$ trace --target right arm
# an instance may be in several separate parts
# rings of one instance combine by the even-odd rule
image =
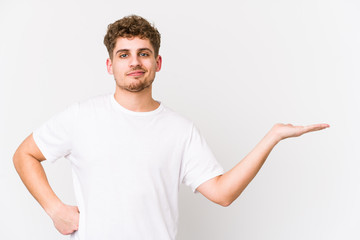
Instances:
[[[24,184],[32,195],[39,203],[53,221],[56,228],[60,233],[65,235],[70,234],[78,229],[79,215],[78,207],[64,204],[56,195],[50,186],[43,167],[41,163],[45,158],[36,144],[31,133],[20,145],[13,156],[13,161],[15,168]]]

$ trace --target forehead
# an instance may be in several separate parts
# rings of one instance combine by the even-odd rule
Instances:
[[[114,49],[115,52],[120,49],[122,49],[135,50],[143,48],[148,48],[154,51],[149,39],[142,39],[138,37],[135,37],[127,38],[120,37],[116,39],[116,43]]]

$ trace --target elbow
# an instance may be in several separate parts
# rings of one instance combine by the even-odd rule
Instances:
[[[16,170],[19,168],[20,161],[21,159],[20,155],[21,155],[18,150],[14,153],[14,154],[12,158],[13,164]]]
[[[220,194],[223,196],[219,199],[218,204],[224,207],[228,207],[229,206],[241,195],[242,191],[240,192],[239,192],[232,194]],[[227,192],[229,192],[228,190]]]
[[[19,171],[20,169],[23,165],[24,161],[23,161],[26,156],[26,154],[22,151],[20,150],[22,149],[17,149],[12,158],[13,164],[16,170]]]
[[[234,200],[232,199],[223,199],[222,201],[218,202],[219,205],[223,207],[227,207],[231,205],[232,204]]]
[[[227,202],[225,203],[224,203],[218,204],[223,207],[227,207],[231,205],[231,202]]]
[[[14,166],[16,166],[16,164],[18,157],[17,158],[18,154],[18,151],[16,151],[13,156],[12,159]]]

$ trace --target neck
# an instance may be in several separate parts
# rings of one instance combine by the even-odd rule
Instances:
[[[139,92],[132,92],[116,87],[116,90],[114,96],[115,100],[122,106],[127,109],[131,111],[140,112],[145,112],[152,111],[158,108],[159,107],[159,103],[155,101],[152,97],[152,86],[146,88]]]

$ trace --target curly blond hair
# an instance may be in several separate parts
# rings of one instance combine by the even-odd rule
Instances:
[[[142,39],[148,39],[153,47],[155,52],[155,57],[157,57],[159,53],[161,35],[154,25],[150,24],[147,20],[139,16],[135,15],[129,15],[108,25],[107,32],[104,38],[104,43],[108,51],[110,57],[112,60],[113,50],[114,50],[117,38],[122,37],[126,38],[139,37]]]

